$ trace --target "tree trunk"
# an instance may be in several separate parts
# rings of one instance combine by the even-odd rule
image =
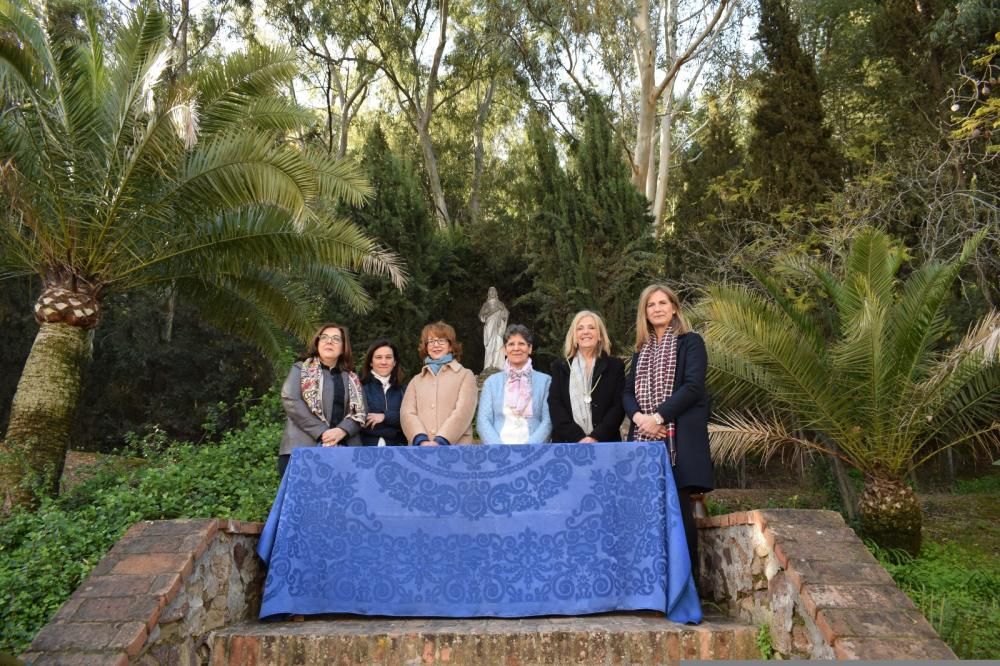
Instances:
[[[863,537],[871,538],[880,547],[891,550],[902,550],[914,556],[918,555],[921,544],[922,510],[915,492],[901,480],[871,476],[865,479],[865,485],[859,500],[859,512]]]
[[[4,441],[0,446],[0,495],[5,513],[13,506],[30,504],[39,493],[56,494],[71,434],[71,428],[81,389],[81,372],[87,349],[87,329],[63,323],[42,323],[25,364],[13,399],[8,427]]]
[[[451,222],[442,188],[437,165],[437,160],[430,135],[428,130],[424,128],[418,128],[418,134],[423,155],[436,215],[441,229],[449,229]]]
[[[487,121],[491,106],[496,83],[496,79],[491,79],[483,100],[478,106],[477,110],[476,123],[474,129],[474,162],[469,207],[469,219],[473,225],[478,221],[481,207],[480,200],[480,188],[485,159],[484,132],[484,127]]]

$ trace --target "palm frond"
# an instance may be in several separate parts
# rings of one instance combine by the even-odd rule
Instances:
[[[710,443],[713,459],[725,462],[735,462],[751,454],[760,454],[764,463],[780,451],[791,449],[799,451],[810,450],[833,455],[839,455],[820,443],[796,433],[774,414],[726,412],[715,417],[709,427]]]
[[[804,427],[838,432],[848,420],[846,399],[831,392],[829,381],[832,370],[823,350],[816,350],[809,341],[816,336],[798,330],[797,323],[769,301],[743,287],[715,287],[709,290],[708,312],[710,320],[704,332],[710,351],[729,350],[767,373],[775,390],[774,397],[779,403],[793,405],[799,411]]]

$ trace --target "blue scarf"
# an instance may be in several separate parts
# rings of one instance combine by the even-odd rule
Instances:
[[[449,353],[436,360],[435,360],[428,356],[425,357],[424,362],[425,366],[429,367],[433,374],[437,375],[442,367],[454,359],[453,355]]]

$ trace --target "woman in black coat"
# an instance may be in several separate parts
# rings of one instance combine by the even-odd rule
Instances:
[[[368,408],[365,426],[361,431],[361,441],[364,446],[407,445],[406,439],[401,428],[400,415],[402,401],[405,390],[402,371],[399,362],[399,352],[395,344],[386,339],[379,339],[371,344],[366,353],[361,376],[361,380]]]
[[[714,476],[709,447],[708,429],[709,401],[705,386],[707,355],[704,342],[700,335],[691,330],[684,317],[676,294],[666,286],[653,284],[644,290],[639,299],[636,323],[636,350],[626,382],[623,400],[626,412],[632,421],[628,440],[673,442],[670,453],[692,565],[696,581],[698,565],[697,536],[691,505],[691,494],[709,491],[714,487]]]
[[[596,313],[584,310],[576,314],[566,335],[564,346],[564,359],[557,361],[552,368],[552,378],[548,398],[549,409],[553,427],[551,438],[552,442],[580,442],[621,441],[620,428],[625,415],[621,399],[625,379],[623,363],[620,359],[610,356],[611,344],[604,321]]]

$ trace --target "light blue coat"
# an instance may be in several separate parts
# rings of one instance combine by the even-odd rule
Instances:
[[[485,380],[479,400],[476,426],[482,444],[493,444],[502,443],[500,433],[504,426],[504,392],[507,376],[506,372],[496,372]],[[549,441],[552,428],[547,398],[551,381],[550,375],[532,369],[531,381],[532,387],[532,417],[528,419],[529,435],[528,441],[515,443],[543,443]]]

